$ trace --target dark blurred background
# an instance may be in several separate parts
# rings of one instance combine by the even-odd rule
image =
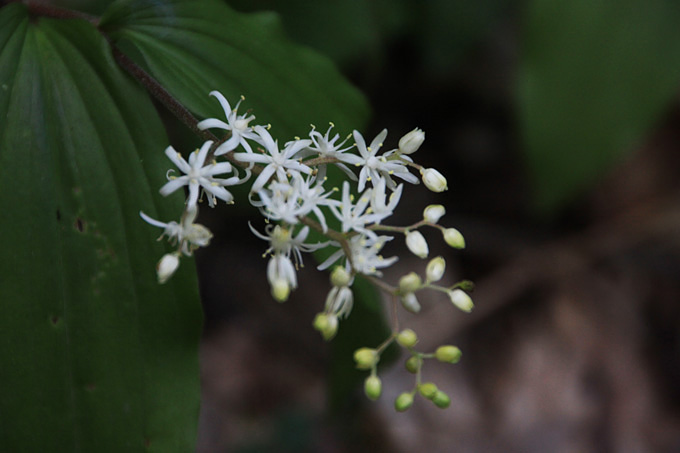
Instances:
[[[204,392],[199,451],[383,452],[680,452],[680,108],[677,98],[680,76],[680,5],[671,1],[445,1],[234,1],[228,3],[241,11],[277,11],[290,38],[328,55],[370,100],[375,113],[364,135],[372,137],[385,126],[390,132],[386,146],[395,146],[399,137],[417,126],[425,130],[428,138],[416,157],[418,162],[438,169],[448,177],[449,192],[434,195],[422,187],[408,188],[393,224],[415,222],[427,203],[443,203],[448,209],[442,223],[462,230],[469,246],[461,253],[446,248],[437,235],[427,235],[433,255],[446,257],[450,283],[463,278],[475,280],[475,310],[469,315],[454,311],[446,299],[423,295],[421,315],[403,315],[402,324],[420,333],[422,350],[453,342],[463,348],[463,360],[455,366],[428,364],[424,374],[452,397],[451,407],[441,411],[419,398],[408,413],[396,413],[391,406],[396,395],[412,387],[412,377],[402,368],[403,357],[381,371],[385,392],[376,404],[365,399],[359,384],[339,392],[333,388],[338,367],[353,368],[351,357],[324,343],[311,326],[313,315],[321,309],[328,288],[327,277],[316,273],[309,258],[299,288],[285,305],[272,301],[265,277],[264,243],[249,234],[246,223],[252,212],[238,211],[243,218],[225,222],[226,211],[215,210],[206,221],[215,233],[215,245],[197,254],[207,321],[202,356]],[[394,281],[409,270],[422,270],[424,263],[405,254],[385,277]],[[328,403],[333,392],[344,400]]]

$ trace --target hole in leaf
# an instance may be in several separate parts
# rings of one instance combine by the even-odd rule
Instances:
[[[51,323],[56,326],[59,323],[60,319],[58,316],[55,315],[51,317],[50,320]]]
[[[60,221],[61,219],[61,214],[59,209],[56,210],[56,215],[57,221]]]
[[[96,384],[92,383],[85,385],[85,389],[90,392],[94,391],[97,387]]]
[[[85,226],[85,222],[80,218],[76,218],[74,226],[76,230],[82,233],[83,231],[84,233]]]

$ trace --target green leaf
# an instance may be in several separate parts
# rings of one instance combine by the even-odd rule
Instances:
[[[2,418],[0,441],[3,451],[132,452],[136,451],[185,452],[194,449],[199,402],[198,351],[201,317],[193,263],[186,259],[170,285],[161,287],[156,283],[154,267],[166,248],[154,239],[161,232],[140,220],[139,210],[167,222],[181,214],[181,196],[162,200],[158,193],[167,166],[162,152],[168,140],[148,96],[115,65],[106,42],[91,24],[84,21],[29,18],[25,5],[12,4],[0,10],[0,208],[4,215],[0,245],[0,297],[4,311],[0,324],[0,411]]]
[[[553,212],[593,183],[643,139],[672,99],[680,80],[680,3],[668,0],[627,0],[620,2],[601,0],[578,0],[566,2],[547,0],[533,0],[528,3],[520,66],[519,83],[520,123],[525,144],[524,151],[534,190],[534,200],[537,207],[546,212]]]
[[[287,141],[298,135],[306,135],[312,123],[323,129],[329,121],[335,122],[340,130],[346,133],[363,125],[368,117],[368,108],[363,96],[342,77],[328,59],[288,41],[281,31],[280,24],[273,14],[237,14],[221,2],[209,0],[177,0],[165,2],[134,0],[115,3],[102,18],[101,26],[128,55],[145,68],[174,96],[201,119],[208,117],[224,118],[224,114],[216,100],[207,94],[213,90],[221,91],[234,104],[242,94],[247,97],[241,109],[253,109],[259,124],[272,123],[272,135]]]

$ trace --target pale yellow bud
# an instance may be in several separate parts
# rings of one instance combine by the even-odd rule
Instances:
[[[288,298],[290,294],[290,286],[287,280],[280,278],[276,278],[271,284],[271,293],[274,299],[280,302],[285,302]]]
[[[345,268],[341,266],[336,266],[331,273],[330,277],[331,285],[340,287],[348,285],[350,281],[351,277]]]
[[[156,266],[158,282],[161,284],[165,283],[175,272],[179,265],[179,256],[175,253],[167,254],[163,256]]]
[[[424,141],[425,137],[425,133],[419,128],[415,128],[415,129],[403,136],[399,141],[399,151],[404,154],[409,154],[413,153],[418,150]]]
[[[433,204],[426,207],[423,212],[423,219],[427,222],[435,224],[439,221],[442,216],[445,215],[446,211],[444,206],[439,204]]]
[[[446,263],[443,257],[439,256],[431,260],[428,264],[426,268],[426,276],[428,282],[434,282],[438,281],[443,277],[446,267]]]
[[[397,343],[404,347],[409,348],[413,347],[418,341],[417,334],[411,329],[404,329],[398,334],[396,339]]]
[[[374,375],[370,375],[365,381],[364,385],[364,389],[366,396],[370,399],[375,401],[380,397],[382,390],[382,386],[381,381],[379,377]]]
[[[406,238],[406,244],[410,251],[415,255],[421,258],[426,258],[429,252],[428,245],[424,237],[420,232],[416,230],[417,231],[410,231],[405,234]]]
[[[461,249],[465,248],[465,241],[463,236],[457,229],[453,228],[448,228],[443,231],[443,236],[445,241],[449,246],[454,248]]]
[[[408,293],[400,297],[400,301],[403,307],[407,310],[412,313],[417,313],[422,309],[414,293]]]
[[[354,355],[354,359],[356,363],[357,368],[362,369],[371,369],[376,364],[379,359],[379,355],[375,349],[365,347],[359,349],[355,351]]]
[[[473,309],[474,305],[472,300],[469,295],[460,289],[456,289],[449,292],[449,296],[453,304],[461,310],[465,312],[469,312]]]
[[[430,190],[437,193],[442,192],[448,189],[447,182],[446,178],[442,174],[436,170],[432,168],[421,170],[422,180],[426,187]]]
[[[410,293],[420,289],[422,285],[422,281],[419,275],[414,272],[408,274],[401,277],[399,281],[399,290],[403,293]]]

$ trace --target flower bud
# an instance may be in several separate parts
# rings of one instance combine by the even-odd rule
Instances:
[[[375,401],[380,397],[382,389],[381,381],[379,377],[374,375],[372,375],[365,379],[364,389],[366,396],[370,399]]]
[[[422,180],[426,187],[430,190],[437,193],[442,192],[448,189],[447,185],[447,181],[445,177],[438,171],[432,168],[421,170]]]
[[[449,246],[454,248],[461,249],[465,248],[465,241],[463,236],[457,229],[453,228],[448,228],[443,231],[443,236],[445,241]]]
[[[417,334],[413,330],[409,329],[404,329],[398,334],[396,339],[397,343],[404,347],[409,348],[413,347],[418,341]]]
[[[460,289],[456,289],[449,292],[449,296],[453,304],[461,310],[465,312],[470,312],[474,306],[472,301],[470,297],[465,292]]]
[[[400,297],[401,305],[408,311],[415,314],[419,313],[421,307],[414,293],[408,293]]]
[[[287,280],[283,278],[276,278],[271,284],[271,292],[272,296],[276,301],[281,302],[285,302],[288,298],[290,294],[290,286]]]
[[[399,290],[403,293],[411,293],[421,288],[422,284],[422,281],[419,275],[414,272],[408,274],[401,277],[399,281]]]
[[[441,391],[437,391],[432,399],[433,403],[438,407],[443,409],[448,408],[451,402],[450,397],[445,393]]]
[[[331,273],[330,277],[331,285],[339,287],[344,286],[348,286],[350,281],[351,277],[344,267],[340,266],[336,266]]]
[[[446,211],[444,206],[439,204],[433,204],[426,207],[423,212],[423,219],[427,222],[431,223],[436,224],[445,213]]]
[[[442,362],[451,363],[457,363],[460,359],[462,355],[461,351],[458,347],[450,345],[444,345],[437,348],[435,355],[436,359]]]
[[[375,366],[379,359],[379,355],[375,349],[365,347],[356,350],[354,354],[354,359],[356,363],[357,368],[362,369],[370,369]]]
[[[416,356],[411,356],[405,363],[405,367],[407,371],[413,374],[417,373],[420,368],[422,365],[422,360],[420,357]]]
[[[410,251],[415,255],[421,258],[426,258],[429,252],[428,245],[425,239],[421,233],[418,230],[405,233],[406,240],[406,244]]]
[[[443,257],[439,256],[431,260],[428,264],[426,268],[426,274],[427,282],[435,282],[440,280],[443,276],[446,267],[446,263]]]
[[[434,383],[430,382],[429,382],[421,384],[418,388],[418,390],[421,395],[427,399],[433,399],[438,390],[437,386]]]
[[[320,313],[316,315],[313,323],[313,327],[322,334],[322,336],[326,341],[330,340],[334,337],[337,332],[338,328],[338,321],[337,316],[325,314],[326,313]]]
[[[400,394],[395,401],[395,409],[399,412],[403,412],[407,410],[412,406],[413,402],[413,395],[409,393],[405,392]]]
[[[175,253],[167,254],[162,257],[157,264],[156,268],[157,272],[157,276],[159,284],[163,284],[174,274],[177,269],[179,265],[179,256]]]
[[[422,144],[425,138],[425,134],[420,128],[415,128],[415,129],[403,136],[399,141],[399,151],[404,154],[411,154],[418,150]]]

